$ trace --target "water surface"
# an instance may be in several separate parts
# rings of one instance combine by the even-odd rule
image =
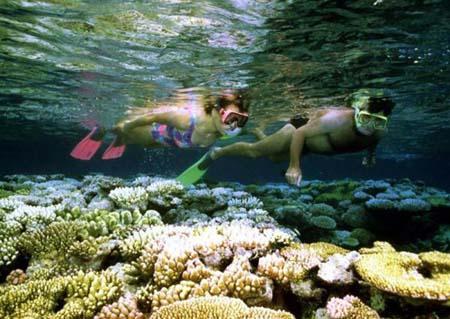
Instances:
[[[249,126],[267,126],[269,131],[279,128],[288,117],[298,109],[332,104],[341,105],[348,94],[362,87],[387,88],[397,104],[389,126],[389,132],[379,151],[381,160],[408,161],[414,159],[446,161],[450,155],[449,94],[450,90],[449,61],[450,7],[447,1],[385,1],[375,6],[372,1],[211,1],[100,1],[53,0],[49,1],[2,1],[0,12],[0,125],[1,142],[14,146],[7,155],[11,158],[19,156],[15,151],[20,144],[29,148],[43,142],[67,145],[68,150],[85,132],[79,123],[87,119],[94,119],[107,126],[119,119],[128,107],[166,98],[177,88],[200,86],[209,88],[236,87],[248,88],[252,99],[252,116]],[[148,151],[162,161],[173,153]],[[63,151],[55,147],[55,153]]]

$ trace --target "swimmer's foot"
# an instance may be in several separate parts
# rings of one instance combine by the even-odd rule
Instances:
[[[184,186],[188,186],[193,184],[199,181],[206,173],[209,167],[215,158],[214,156],[214,152],[218,148],[213,148],[204,155],[195,163],[178,176],[176,180],[183,184]]]
[[[126,146],[121,140],[119,137],[116,137],[109,146],[103,154],[102,157],[103,160],[107,160],[120,158],[123,154],[125,150]]]
[[[95,126],[88,135],[79,142],[74,148],[70,154],[74,158],[82,160],[89,160],[93,157],[100,147],[102,143],[102,140],[106,132],[99,126]]]

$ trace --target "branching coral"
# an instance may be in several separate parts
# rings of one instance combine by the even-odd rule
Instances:
[[[63,254],[67,252],[67,250],[77,239],[81,239],[85,233],[83,230],[86,224],[78,222],[55,222],[42,230],[37,230],[33,232],[26,232],[21,235],[19,239],[19,245],[21,249],[29,254],[32,254],[34,258],[38,258],[44,254],[50,253]]]
[[[128,209],[135,210],[133,209],[138,209],[142,211],[146,209],[148,201],[148,195],[144,187],[120,187],[113,190],[109,193],[109,196],[119,208]]]
[[[182,319],[186,318],[195,319],[208,319],[212,318],[221,319],[294,319],[294,316],[286,312],[257,307],[253,308],[249,308],[243,302],[238,299],[223,297],[204,297],[202,298],[197,298],[186,301],[177,302],[169,306],[163,307],[151,315],[150,319]]]
[[[380,318],[376,311],[367,306],[358,298],[354,296],[348,295],[343,298],[331,298],[328,302],[326,308],[329,319],[380,319]]]
[[[145,246],[146,246],[156,239],[158,238],[161,240],[165,237],[174,235],[175,234],[189,234],[193,231],[189,227],[175,226],[168,225],[166,226],[156,226],[150,227],[144,230],[137,230],[131,234],[121,242],[119,249],[120,249],[122,255],[128,260],[133,260],[140,256]]]
[[[43,228],[53,222],[56,218],[56,214],[55,212],[62,209],[61,205],[50,206],[46,207],[38,206],[21,205],[6,216],[5,221],[8,225],[19,223],[25,228],[30,230]]]
[[[0,222],[0,267],[11,264],[15,260],[19,253],[18,248],[18,236],[20,233],[21,229],[20,225],[9,225],[9,226],[2,222]]]
[[[254,274],[248,258],[265,254],[278,244],[285,242],[290,237],[278,230],[253,228],[240,223],[233,222],[219,226],[200,227],[188,229],[181,227],[167,227],[168,232],[158,232],[158,239],[151,235],[151,229],[147,234],[152,240],[147,242],[143,247],[140,242],[146,235],[139,233],[138,245],[143,248],[142,255],[125,268],[125,272],[131,277],[130,282],[151,280],[157,288],[151,293],[152,307],[157,308],[181,300],[198,296],[213,295],[223,295],[239,297],[250,304],[258,304],[270,302],[272,295],[271,281],[267,278]],[[132,245],[130,240],[126,246]],[[233,262],[228,264],[232,258]]]
[[[19,238],[19,246],[22,251],[32,256],[29,267],[27,271],[33,278],[47,278],[47,276],[64,275],[71,274],[79,270],[94,270],[99,269],[105,257],[109,255],[117,244],[108,237],[100,237],[98,238],[88,237],[85,230],[86,224],[82,222],[55,222],[44,229],[31,232],[23,233]]]
[[[75,265],[84,270],[90,269],[95,270],[101,268],[101,264],[106,256],[110,255],[117,244],[117,240],[113,240],[109,237],[106,236],[102,237],[97,237],[99,238],[89,237],[82,241],[75,242],[68,248],[67,253],[68,258],[70,263]]]
[[[12,285],[0,288],[0,318],[8,318],[9,316],[17,318],[24,318],[27,312],[34,311],[41,314],[45,313],[48,314],[54,310],[58,301],[64,297],[65,289],[67,282],[67,278],[61,278],[63,277],[49,280],[38,280],[32,281],[19,285]],[[44,299],[47,302],[43,303]]]
[[[122,297],[116,302],[103,306],[102,310],[93,318],[96,319],[144,319],[146,318],[142,312],[138,308],[136,300],[129,294],[125,295],[127,296]]]
[[[161,180],[151,183],[146,189],[148,195],[150,203],[158,207],[167,208],[177,205],[181,203],[181,198],[184,193],[184,188],[182,184],[176,181],[172,180]]]
[[[226,203],[230,207],[236,207],[243,208],[247,209],[262,208],[263,204],[259,199],[253,196],[245,196],[247,197],[237,198],[233,198]]]
[[[368,302],[367,285],[383,299],[371,294],[370,304],[388,314],[393,307],[387,298],[400,302],[407,297],[432,299],[432,304],[439,308],[444,300],[449,300],[448,286],[450,269],[449,255],[438,252],[415,254],[398,252],[387,243],[375,242],[373,248],[364,248],[351,253],[334,245],[325,243],[302,244],[294,242],[294,233],[280,227],[270,215],[275,209],[309,226],[301,229],[303,239],[309,241],[307,232],[311,225],[329,230],[320,232],[322,237],[350,246],[353,232],[341,229],[343,220],[350,227],[362,226],[360,220],[349,219],[354,212],[349,208],[356,207],[365,216],[364,203],[354,206],[354,202],[387,199],[379,194],[400,194],[390,198],[398,212],[401,198],[426,198],[438,194],[430,188],[424,196],[424,188],[407,182],[388,185],[381,183],[356,183],[349,188],[348,200],[344,203],[337,197],[320,196],[327,203],[317,204],[320,195],[336,186],[328,183],[310,182],[301,191],[283,187],[266,185],[255,191],[266,196],[264,203],[271,203],[269,211],[261,209],[261,201],[245,192],[243,186],[231,184],[211,189],[204,185],[190,187],[186,190],[176,182],[142,177],[132,183],[105,178],[105,185],[101,186],[103,177],[88,178],[84,184],[35,177],[36,182],[28,179],[30,195],[13,195],[0,201],[0,253],[0,266],[7,283],[0,286],[0,317],[10,319],[24,318],[65,319],[94,318],[98,319],[131,318],[138,319],[153,311],[153,318],[177,318],[181,304],[192,318],[206,318],[217,309],[217,319],[224,313],[231,318],[294,318],[289,314],[262,308],[248,308],[247,305],[271,305],[284,306],[284,297],[293,293],[297,298],[289,298],[289,304],[299,302],[298,315],[308,319],[329,293],[341,294],[339,285],[348,284],[344,289],[360,296],[330,299],[328,318],[379,318],[372,310],[363,304]],[[163,225],[158,211],[146,210],[148,206],[160,210],[167,223],[169,214],[184,213],[186,218],[176,219],[179,226]],[[108,202],[105,209],[90,209],[90,203],[104,200]],[[120,209],[111,211],[113,204],[107,197],[108,193],[117,195],[116,204]],[[349,199],[355,189],[367,195],[365,199]],[[241,303],[243,309],[235,313],[228,301]],[[10,271],[29,258],[25,271]],[[302,197],[308,201],[316,204],[301,204]],[[410,310],[415,305],[401,303]],[[61,203],[64,209],[50,205]],[[363,219],[365,227],[375,232]],[[426,215],[432,217],[433,206]],[[364,284],[364,293],[357,293]],[[17,265],[9,265],[17,258]],[[239,302],[225,297],[239,298]],[[126,192],[132,200],[125,199]],[[224,312],[223,305],[230,305]]]
[[[258,273],[262,274],[282,284],[286,284],[292,282],[296,283],[306,278],[310,270],[317,266],[329,256],[335,253],[345,253],[346,250],[334,245],[325,243],[316,243],[312,244],[294,244],[283,249],[278,253],[269,254],[259,259],[258,269]]]
[[[55,319],[84,318],[92,318],[101,307],[114,301],[122,294],[122,284],[116,275],[110,272],[106,271],[105,272],[97,273],[92,272],[88,273],[81,272],[70,278],[67,287],[67,292],[66,302],[62,310],[61,310],[55,315]]]

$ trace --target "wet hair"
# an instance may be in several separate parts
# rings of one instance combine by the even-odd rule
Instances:
[[[222,91],[216,96],[212,96],[211,100],[216,101],[205,106],[205,111],[207,114],[211,114],[212,110],[215,109],[218,111],[232,104],[236,105],[241,113],[249,113],[249,100],[246,90],[242,89],[227,89]]]
[[[373,113],[378,113],[383,112],[384,115],[387,116],[391,114],[395,104],[390,98],[386,97],[370,97],[367,109],[368,112]]]
[[[309,120],[305,115],[297,114],[290,118],[289,123],[293,125],[296,129],[306,124]]]

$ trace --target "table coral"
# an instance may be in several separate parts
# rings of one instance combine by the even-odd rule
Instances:
[[[284,311],[278,311],[259,307],[249,308],[243,302],[238,299],[223,297],[205,297],[201,298],[197,298],[186,301],[177,302],[169,306],[163,307],[158,310],[151,315],[150,319],[182,319],[186,318],[195,319],[208,319],[212,318],[221,319],[294,319],[294,316]]]
[[[422,255],[425,260],[421,260],[420,255],[410,253],[393,251],[395,252],[383,252],[368,254],[362,254],[361,258],[355,262],[355,268],[362,279],[377,288],[398,295],[407,297],[446,301],[450,299],[450,291],[448,283],[448,276],[444,275],[448,272],[449,254],[437,254],[433,255],[429,254]],[[421,273],[425,269],[430,272],[430,276],[425,276]]]

